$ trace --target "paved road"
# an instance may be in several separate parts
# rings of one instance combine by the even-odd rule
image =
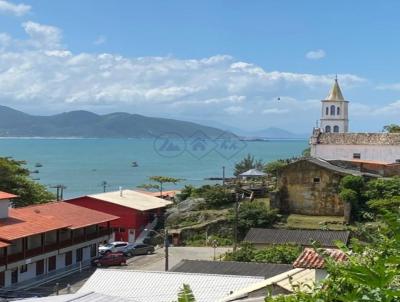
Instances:
[[[61,279],[43,284],[35,288],[28,290],[26,294],[31,293],[46,296],[54,294],[57,282],[59,289],[59,293],[64,294],[70,292],[76,292],[94,272],[97,268],[87,268],[80,272],[74,273]],[[210,247],[169,247],[169,267],[171,268],[182,260],[184,259],[195,260],[213,260],[214,254],[214,249]],[[115,267],[111,268],[123,269],[127,269],[147,271],[164,271],[165,265],[164,249],[157,249],[155,253],[151,255],[138,256],[130,258],[127,262],[127,266]],[[215,253],[217,260],[219,256],[232,248],[216,248]],[[69,284],[72,286],[69,290],[67,286]]]

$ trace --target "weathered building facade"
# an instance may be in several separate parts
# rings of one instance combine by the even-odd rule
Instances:
[[[305,158],[289,164],[281,170],[278,176],[278,186],[279,192],[271,201],[271,206],[278,209],[284,213],[290,213],[310,215],[333,216],[343,216],[348,217],[350,212],[339,196],[339,184],[341,179],[346,175],[354,175],[372,177],[379,177],[376,175],[357,171],[336,166],[324,160],[316,158]]]

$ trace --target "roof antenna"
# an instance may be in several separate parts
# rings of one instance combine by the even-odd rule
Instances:
[[[338,79],[337,73],[335,76],[335,81],[339,80]]]
[[[119,188],[120,193],[120,197],[123,197],[123,190],[121,185]]]

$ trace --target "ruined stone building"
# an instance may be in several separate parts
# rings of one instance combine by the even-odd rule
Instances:
[[[350,209],[346,209],[343,202],[339,197],[339,185],[340,181],[344,176],[349,175],[360,176],[368,178],[373,178],[380,177],[380,175],[342,167],[338,166],[319,158],[305,158],[296,161],[289,164],[280,171],[278,177],[278,193],[271,196],[271,207],[279,209],[283,213],[289,213],[309,215],[334,216],[350,216]]]

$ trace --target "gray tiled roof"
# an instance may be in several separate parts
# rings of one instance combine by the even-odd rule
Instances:
[[[323,247],[336,247],[334,242],[339,240],[346,244],[348,243],[350,232],[348,231],[334,231],[312,230],[299,230],[277,229],[271,229],[251,228],[247,234],[244,239],[244,241],[261,244],[279,244],[292,243],[301,245],[306,246],[310,246],[312,241],[316,241]]]
[[[40,297],[30,298],[19,300],[25,302],[138,302],[131,299],[111,296],[92,292],[87,293],[78,293],[61,295],[45,297]]]
[[[293,266],[288,264],[278,264],[262,263],[246,262],[224,261],[216,261],[194,260],[183,260],[173,267],[170,271],[179,272],[194,273],[215,274],[230,275],[253,276],[261,276],[267,278],[269,278],[279,274],[293,269]]]
[[[344,168],[333,164],[323,159],[319,158],[310,157],[308,158],[303,158],[291,163],[282,169],[283,172],[286,168],[290,168],[290,166],[302,161],[306,161],[319,166],[320,167],[324,168],[337,173],[344,175],[364,176],[373,177],[381,177],[379,176],[381,175],[364,172],[358,171],[360,170],[348,169]]]

